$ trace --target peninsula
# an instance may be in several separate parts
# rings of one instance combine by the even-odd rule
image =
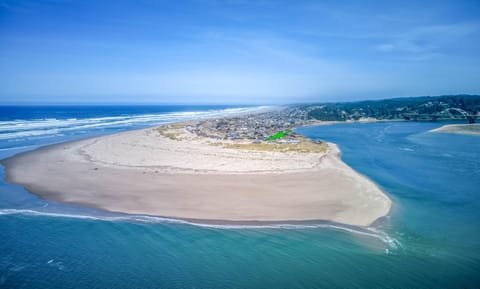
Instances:
[[[321,220],[360,226],[367,226],[388,213],[392,202],[372,181],[356,172],[344,163],[339,156],[340,152],[335,144],[308,139],[289,130],[297,126],[310,123],[302,110],[283,109],[264,113],[227,118],[200,120],[120,133],[50,146],[24,153],[2,161],[6,169],[6,177],[9,182],[21,185],[42,198],[118,212],[153,215],[190,220],[229,223],[311,221]]]

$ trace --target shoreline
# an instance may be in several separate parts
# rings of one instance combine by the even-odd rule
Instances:
[[[195,140],[170,140],[164,137],[155,136],[156,143],[160,140],[162,149],[174,143],[174,147],[196,145],[197,152],[205,153],[204,159],[195,164],[196,158],[188,158],[186,163],[193,168],[182,168],[175,159],[169,160],[178,166],[160,168],[151,153],[143,151],[143,158],[152,157],[136,167],[127,167],[122,161],[130,161],[129,157],[115,159],[118,163],[100,163],[99,155],[109,161],[115,149],[125,154],[129,150],[119,146],[119,142],[133,141],[137,146],[143,140],[137,140],[138,133],[152,137],[150,132],[157,128],[148,128],[46,146],[33,151],[26,152],[0,161],[5,167],[5,181],[23,186],[30,192],[42,198],[114,212],[155,216],[204,223],[249,225],[253,223],[259,225],[305,223],[323,223],[344,224],[348,226],[368,226],[389,213],[392,205],[390,198],[374,183],[345,164],[340,158],[340,150],[333,144],[328,144],[328,151],[321,155],[317,153],[310,154],[267,152],[252,152],[247,150],[218,148]],[[243,165],[232,165],[241,171],[224,170],[202,171],[207,165],[205,161],[215,162],[225,157],[239,160]],[[81,145],[87,145],[87,157],[77,152],[86,148]],[[174,153],[181,156],[186,152],[167,151],[167,155]],[[286,169],[283,153],[288,155]],[[107,149],[99,147],[98,143],[106,145]],[[258,154],[269,158],[259,159]],[[291,191],[299,191],[293,197]],[[309,167],[316,158],[315,166]],[[279,186],[272,189],[273,183]],[[210,167],[216,168],[217,162]],[[158,147],[153,148],[158,154]],[[214,157],[208,156],[213,151]],[[336,196],[331,195],[336,190]]]
[[[0,210],[0,216],[5,215],[23,214],[28,215],[36,215],[56,217],[61,217],[77,219],[91,219],[114,222],[117,221],[128,221],[144,223],[170,223],[179,224],[202,227],[237,229],[252,228],[284,228],[288,229],[303,228],[330,228],[364,234],[370,234],[377,233],[374,226],[385,217],[381,217],[368,226],[351,225],[343,223],[334,222],[326,220],[300,220],[258,221],[243,221],[221,220],[197,219],[184,219],[161,216],[142,214],[131,214],[120,212],[105,211],[106,210],[83,206],[82,208],[93,209],[103,213],[107,213],[112,215],[92,215],[64,212],[57,213],[45,211],[39,211],[32,209],[4,209]]]

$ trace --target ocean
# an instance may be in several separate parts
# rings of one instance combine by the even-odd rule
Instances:
[[[215,226],[189,223],[167,218],[109,213],[40,199],[22,188],[5,183],[3,167],[0,174],[0,288],[480,288],[480,137],[427,132],[447,123],[421,122],[380,122],[301,127],[295,131],[309,137],[330,141],[339,145],[345,162],[377,183],[394,201],[393,211],[370,228],[360,229],[325,224],[260,226]],[[172,122],[204,117],[212,117],[264,110],[269,107],[189,106],[0,106],[0,159],[45,145]]]

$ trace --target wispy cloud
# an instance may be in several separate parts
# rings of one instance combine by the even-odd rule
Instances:
[[[403,53],[415,56],[413,59],[421,60],[430,59],[443,54],[443,48],[463,38],[471,36],[474,33],[480,31],[480,27],[478,23],[457,23],[459,24],[441,25],[435,25],[419,27],[406,32],[390,36],[382,43],[376,46],[376,49],[381,52],[392,53]]]

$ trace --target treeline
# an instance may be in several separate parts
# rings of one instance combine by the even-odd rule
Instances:
[[[403,119],[426,120],[433,120],[459,118],[463,117],[460,112],[453,110],[447,110],[450,108],[457,108],[467,112],[470,116],[480,114],[480,95],[453,95],[449,96],[441,96],[433,97],[429,96],[421,97],[413,97],[366,101],[334,103],[313,104],[304,107],[308,111],[308,118],[327,121],[335,121],[358,120],[362,118],[370,118],[390,120]]]

